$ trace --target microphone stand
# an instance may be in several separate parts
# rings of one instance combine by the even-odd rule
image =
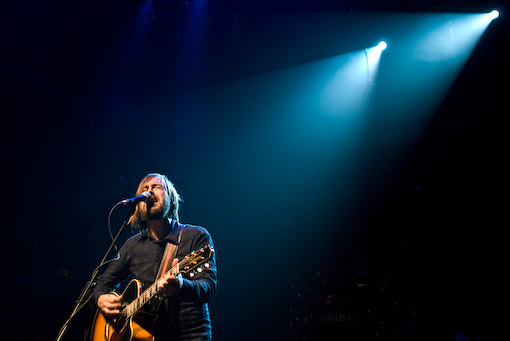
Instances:
[[[111,261],[106,262],[106,260],[111,251],[115,246],[129,219],[134,212],[134,205],[132,205],[130,211],[128,215],[124,221],[116,235],[112,240],[112,242],[102,259],[98,266],[94,270],[89,281],[86,284],[75,303],[76,303],[70,315],[67,319],[62,326],[56,339],[56,341],[60,341],[66,332],[71,321],[76,315],[85,305],[89,301],[91,297],[89,293],[92,287],[101,267],[110,262]],[[124,203],[118,202],[111,210],[112,212],[115,208]]]

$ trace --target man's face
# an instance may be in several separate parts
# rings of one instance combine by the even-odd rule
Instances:
[[[147,200],[147,202],[141,202],[140,206],[142,217],[148,220],[155,220],[167,217],[170,209],[170,199],[167,194],[162,183],[161,179],[157,178],[152,178],[144,185],[143,191],[149,191],[152,195],[151,199]]]

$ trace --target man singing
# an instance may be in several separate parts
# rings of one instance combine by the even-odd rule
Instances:
[[[139,233],[128,239],[120,249],[118,259],[111,263],[102,275],[98,278],[96,286],[93,291],[93,296],[100,310],[109,321],[115,321],[122,309],[122,297],[112,293],[117,286],[128,278],[134,277],[141,282],[144,290],[155,282],[163,297],[158,303],[155,313],[158,317],[147,326],[143,326],[157,341],[168,340],[212,340],[211,322],[208,305],[215,293],[217,284],[216,265],[214,253],[203,271],[184,275],[180,273],[175,276],[169,274],[157,277],[164,267],[165,250],[177,247],[176,259],[173,259],[172,266],[192,252],[207,246],[213,247],[213,241],[207,230],[203,227],[179,223],[178,211],[180,198],[173,185],[164,174],[150,173],[142,179],[136,192],[136,196],[148,191],[151,195],[149,199],[138,203],[128,223]]]

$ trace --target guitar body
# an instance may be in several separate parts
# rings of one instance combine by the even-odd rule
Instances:
[[[123,319],[120,317],[118,321],[108,321],[98,308],[93,323],[91,337],[91,341],[154,341],[154,337],[145,329],[135,322],[133,318]],[[142,289],[140,281],[135,279],[131,280],[122,294],[123,307],[127,303],[140,296]]]

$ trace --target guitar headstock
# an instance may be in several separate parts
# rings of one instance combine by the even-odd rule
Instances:
[[[214,253],[214,249],[210,245],[206,245],[206,246],[198,250],[194,251],[183,259],[179,264],[179,272],[185,274],[189,274],[190,278],[194,276],[194,270],[200,272],[204,270],[200,267],[203,265],[203,267],[208,268],[210,263],[207,263],[212,257]]]

